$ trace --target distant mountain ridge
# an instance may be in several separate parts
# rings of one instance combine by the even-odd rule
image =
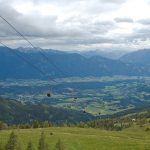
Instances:
[[[143,65],[150,65],[150,49],[145,49],[141,50],[129,53],[121,57],[120,60],[126,63],[136,64]]]
[[[106,58],[113,59],[117,60],[118,59],[124,55],[130,52],[121,50],[120,51],[118,50],[92,50],[90,51],[85,51],[79,52],[81,51],[77,52],[83,56],[87,57],[88,58],[95,56],[101,56]]]
[[[12,53],[11,53],[9,49],[2,47],[0,47],[0,71],[1,69],[0,79],[9,79],[7,78],[24,79],[45,78],[49,77],[53,78],[68,77],[76,77],[97,76],[103,76],[124,75],[150,75],[150,72],[146,67],[140,66],[135,63],[131,63],[125,60],[126,55],[119,60],[114,60],[102,57],[103,56],[94,56],[90,58],[87,58],[79,54],[75,53],[69,53],[56,50],[44,50],[40,49],[36,50],[34,49],[30,49],[28,50],[23,48],[13,49],[13,51],[14,51],[25,58],[32,64],[33,64],[38,68],[44,72],[44,76],[42,75],[30,65],[25,62],[21,59],[16,56]],[[46,56],[48,60],[41,56],[38,50],[42,51]]]

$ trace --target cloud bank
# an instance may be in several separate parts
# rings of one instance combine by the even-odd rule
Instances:
[[[52,1],[46,0],[14,0],[10,1],[6,0],[0,0],[0,15],[7,19],[13,25],[37,47],[58,49],[63,50],[82,50],[105,49],[135,49],[146,48],[150,47],[150,32],[149,28],[150,24],[150,20],[149,16],[150,12],[150,2],[147,0],[107,0],[109,1],[103,0],[50,0]],[[29,45],[23,40],[0,18],[0,40],[1,40],[11,47],[15,47],[24,46],[28,47]]]

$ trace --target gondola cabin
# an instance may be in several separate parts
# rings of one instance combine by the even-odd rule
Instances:
[[[84,111],[83,109],[83,113],[86,113],[85,109]]]
[[[47,93],[47,97],[51,97],[51,93]]]

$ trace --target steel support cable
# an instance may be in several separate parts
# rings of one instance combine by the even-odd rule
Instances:
[[[0,18],[6,22],[14,31],[26,41],[30,44],[32,48],[37,49],[24,35],[20,32],[9,22],[2,16],[0,14]],[[50,60],[43,52],[39,51],[39,52],[43,58],[44,58],[48,61],[51,63],[49,64],[52,64],[63,76],[67,76],[66,75],[61,69],[57,67],[57,65],[53,63],[54,62]]]
[[[8,47],[7,45],[0,41],[0,44],[6,48],[12,53],[14,54],[25,62],[37,71],[43,76],[45,76],[46,73],[40,69],[35,65],[33,64],[27,59],[20,54],[18,53],[14,50]],[[51,81],[55,82],[56,84],[57,82],[55,80],[51,79]]]

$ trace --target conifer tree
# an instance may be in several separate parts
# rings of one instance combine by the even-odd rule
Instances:
[[[61,140],[59,139],[57,143],[56,144],[56,150],[64,150],[64,146]]]
[[[33,146],[31,140],[28,144],[27,149],[28,150],[33,150]]]
[[[10,135],[9,139],[6,145],[5,150],[20,150],[20,147],[18,147],[17,138],[17,137],[13,131]]]
[[[39,138],[39,143],[38,150],[48,150],[48,146],[45,142],[45,136],[43,131],[41,134],[40,140]]]

